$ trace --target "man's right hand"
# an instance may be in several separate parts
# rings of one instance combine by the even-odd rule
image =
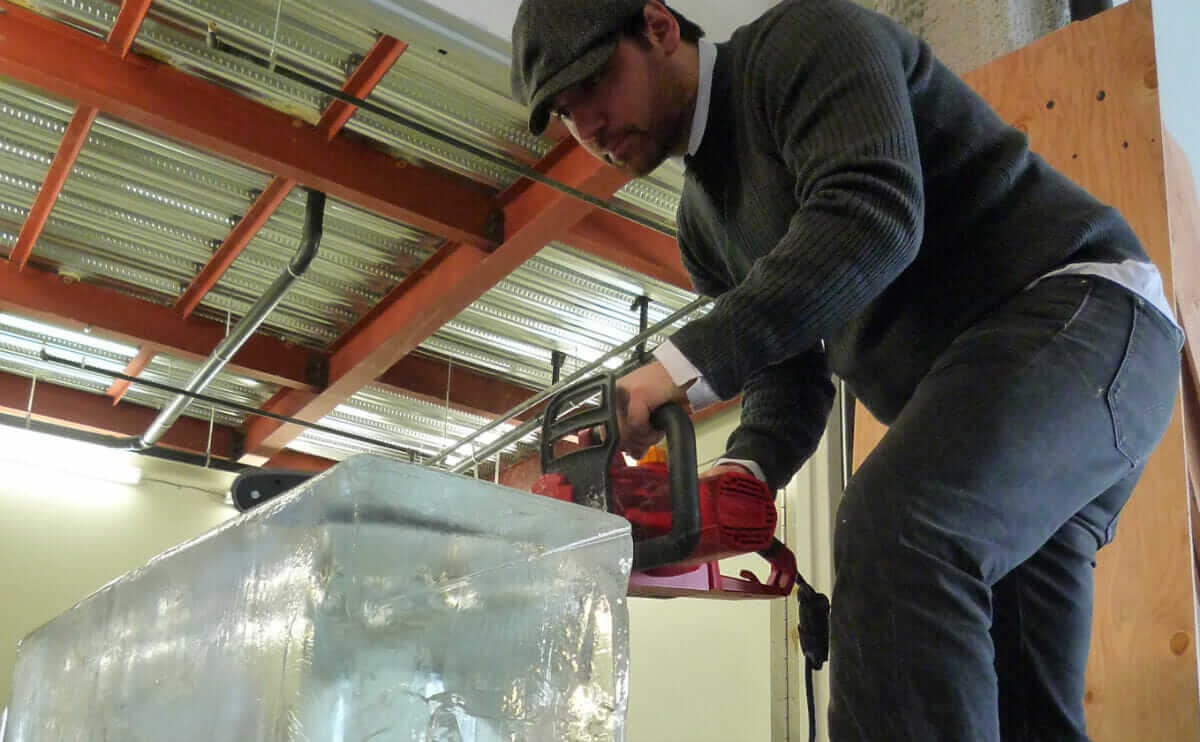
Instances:
[[[650,414],[664,403],[675,402],[686,405],[687,401],[685,390],[675,385],[661,363],[655,362],[637,369],[617,381],[616,398],[618,423],[620,430],[620,447],[636,458],[641,458],[649,448],[662,439],[663,433],[653,428],[650,423]]]

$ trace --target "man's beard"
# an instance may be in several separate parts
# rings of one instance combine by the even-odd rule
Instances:
[[[642,177],[657,169],[670,156],[684,129],[683,112],[664,117],[648,132],[639,132],[639,136],[650,146],[642,151],[630,162],[622,164],[622,168],[636,177]],[[656,137],[653,132],[660,132]],[[690,121],[687,128],[690,132]]]

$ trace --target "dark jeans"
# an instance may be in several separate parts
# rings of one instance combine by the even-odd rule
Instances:
[[[830,735],[832,742],[909,740],[957,742],[1086,741],[1082,703],[1092,615],[1095,552],[1113,538],[1117,516],[1170,419],[1177,395],[1181,333],[1149,304],[1107,280],[1077,276],[1051,277],[1023,292],[963,333],[939,358],[881,442],[850,483],[837,515],[832,616]]]

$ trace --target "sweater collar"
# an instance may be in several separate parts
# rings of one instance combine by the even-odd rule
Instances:
[[[701,39],[703,43],[711,47],[708,56],[708,65],[701,64],[700,84],[697,93],[697,102],[692,124],[692,135],[689,141],[688,153],[681,160],[686,169],[694,167],[716,148],[720,149],[723,138],[729,135],[729,115],[731,84],[733,54],[728,43],[714,44]]]

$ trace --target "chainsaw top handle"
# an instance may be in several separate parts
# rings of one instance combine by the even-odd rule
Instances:
[[[549,398],[544,414],[540,450],[543,474],[561,474],[572,487],[574,501],[579,504],[612,512],[612,489],[610,472],[619,437],[616,409],[616,379],[612,373],[604,373],[569,385]],[[640,571],[678,562],[690,556],[700,539],[701,517],[694,429],[685,411],[676,403],[668,403],[652,411],[650,425],[666,434],[672,520],[670,533],[636,542],[634,547],[633,570]],[[602,442],[555,457],[553,444],[566,436],[597,428],[601,429]],[[563,414],[571,407],[580,405],[599,394],[599,407],[572,414]]]
[[[643,570],[682,561],[691,555],[700,538],[701,522],[695,436],[691,420],[681,406],[675,403],[667,403],[654,410],[650,417],[651,426],[666,433],[672,517],[670,533],[635,543],[633,566],[634,570]]]

